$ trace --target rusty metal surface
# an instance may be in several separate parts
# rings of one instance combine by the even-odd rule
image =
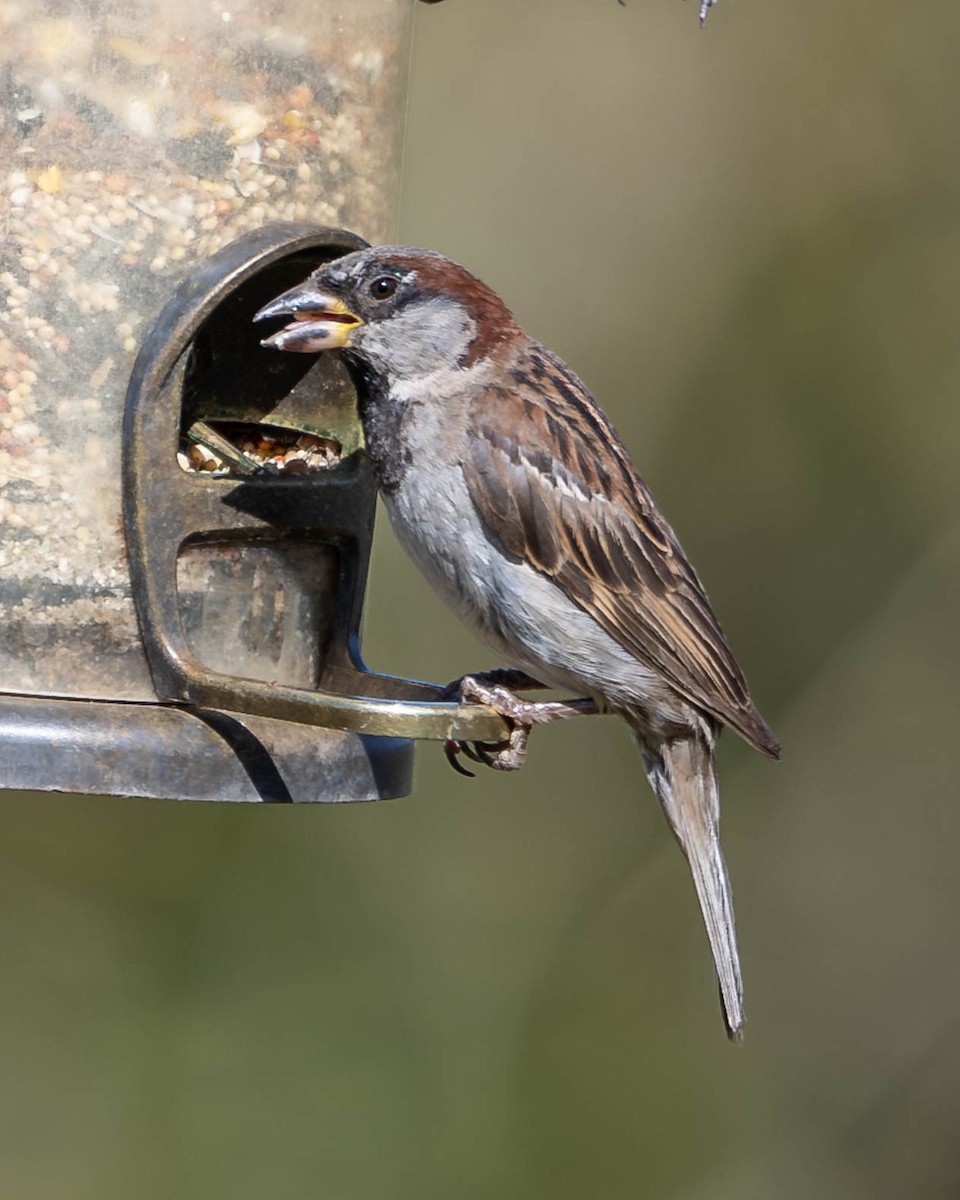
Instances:
[[[184,799],[195,801],[270,803],[331,803],[392,798],[410,793],[413,751],[410,742],[293,726],[281,721],[224,712],[192,711],[158,705],[0,695],[0,756],[4,786],[9,789]]]

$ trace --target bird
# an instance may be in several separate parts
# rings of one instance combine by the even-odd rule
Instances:
[[[520,735],[487,762],[508,769],[521,765],[528,728],[551,707],[521,700],[506,683],[571,690],[593,709],[622,716],[639,746],[647,777],[691,870],[714,961],[727,1034],[739,1042],[744,1028],[743,989],[729,879],[719,838],[720,805],[715,759],[718,733],[727,725],[765,756],[779,759],[780,745],[751,698],[746,681],[693,568],[609,419],[571,367],[525,332],[498,294],[465,268],[433,250],[377,245],[329,261],[258,311],[254,320],[286,320],[262,345],[293,352],[338,351],[355,381],[366,446],[395,535],[444,601],[510,665],[508,671],[465,677],[461,699],[490,703],[513,722]]]

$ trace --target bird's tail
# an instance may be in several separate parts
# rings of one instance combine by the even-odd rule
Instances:
[[[719,840],[719,794],[712,748],[700,735],[687,736],[651,746],[638,736],[650,782],[691,869],[717,972],[725,1021],[730,1040],[741,1041],[744,1021],[742,986],[730,884]]]

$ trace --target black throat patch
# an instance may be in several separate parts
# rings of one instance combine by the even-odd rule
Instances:
[[[396,492],[402,483],[410,462],[410,452],[406,446],[403,427],[407,404],[392,395],[384,378],[364,364],[350,362],[348,357],[348,365],[358,391],[358,409],[364,430],[367,453],[373,464],[379,490],[386,496]]]

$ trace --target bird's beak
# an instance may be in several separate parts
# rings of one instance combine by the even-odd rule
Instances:
[[[352,331],[363,324],[362,320],[348,308],[340,298],[321,289],[314,278],[310,277],[302,284],[287,291],[266,305],[255,314],[254,322],[280,317],[293,317],[293,321],[276,333],[262,341],[263,346],[289,351],[312,352],[342,348],[347,345]]]

